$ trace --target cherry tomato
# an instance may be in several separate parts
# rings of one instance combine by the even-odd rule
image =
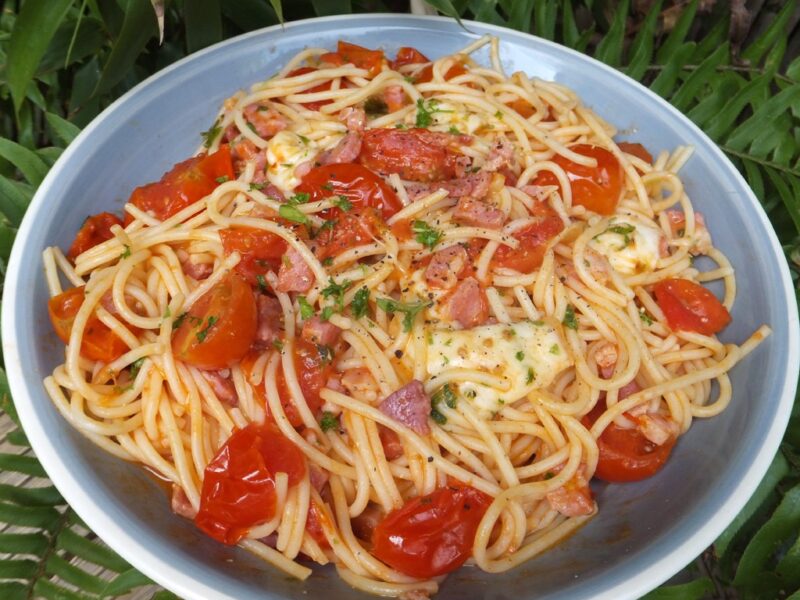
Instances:
[[[662,445],[653,444],[636,428],[622,428],[612,422],[603,432],[598,440],[599,460],[594,476],[605,481],[615,483],[640,481],[655,474],[666,464],[676,440],[674,436]],[[586,427],[591,427],[607,408],[603,398],[589,414],[581,420]]]
[[[342,213],[335,219],[332,227],[324,229],[318,236],[312,246],[316,256],[320,260],[324,260],[329,257],[334,257],[351,248],[369,243],[375,240],[386,226],[376,210],[371,208]]]
[[[257,313],[256,302],[251,288],[243,278],[235,273],[231,273],[198,299],[186,315],[177,318],[181,322],[172,338],[172,349],[176,358],[202,369],[220,369],[229,367],[246,355],[255,337],[257,321]]]
[[[725,328],[731,321],[730,313],[724,306],[709,290],[698,284],[686,279],[666,279],[655,284],[654,291],[658,304],[665,316],[670,327],[674,330],[691,331],[707,335],[715,334]]]
[[[449,80],[466,73],[467,71],[462,61],[459,61],[452,64],[448,69],[444,76],[444,80]],[[415,84],[430,82],[433,78],[433,65],[431,64],[421,69],[414,79]],[[474,84],[468,84],[469,87],[475,87]]]
[[[311,202],[334,196],[345,197],[356,208],[372,207],[380,210],[382,218],[387,219],[404,207],[392,188],[380,177],[362,165],[346,163],[347,164],[330,164],[314,168],[305,175],[295,191],[299,193],[308,193]],[[339,209],[331,209],[321,216],[328,218],[335,218],[343,212]]]
[[[553,161],[564,169],[571,183],[573,204],[582,206],[591,211],[604,215],[613,214],[622,194],[624,182],[624,174],[620,164],[611,152],[601,147],[587,144],[578,144],[569,148],[574,152],[597,160],[597,167],[589,167],[577,164],[559,155],[553,156]],[[559,185],[557,178],[550,171],[541,171],[533,182],[537,185]]]
[[[115,215],[107,212],[103,212],[98,214],[88,217],[77,234],[67,254],[67,258],[74,261],[77,256],[97,245],[113,237],[111,230],[112,225],[123,225],[123,221]]]
[[[330,90],[332,86],[332,80],[329,80],[306,90],[300,93],[316,93]],[[300,104],[309,110],[316,111],[321,107],[332,102],[332,99],[328,99],[304,103]],[[317,70],[316,68],[305,66],[307,67],[301,67],[290,72],[285,77],[293,77],[313,72]]]
[[[317,543],[322,549],[330,548],[330,544],[325,536],[323,529],[323,523],[330,525],[328,518],[316,502],[312,500],[307,515],[306,530],[309,534]]]
[[[260,229],[241,227],[243,228],[224,229],[219,232],[226,257],[234,252],[239,252],[241,259],[234,269],[252,285],[259,285],[258,276],[263,275],[270,271],[277,271],[280,266],[281,258],[287,251],[287,243],[278,235]]]
[[[433,181],[455,178],[457,161],[460,154],[449,148],[444,134],[432,132],[426,129],[416,128],[406,130],[396,129],[378,128],[365,130],[359,161],[368,168],[379,173],[398,173],[401,178],[414,181]]]
[[[639,158],[652,165],[653,157],[649,152],[642,144],[638,143],[621,142],[617,144],[621,151]]]
[[[514,249],[504,245],[499,246],[492,259],[492,264],[496,266],[514,269],[522,273],[528,273],[539,267],[541,264],[549,242],[564,229],[563,222],[556,212],[547,204],[543,202],[536,202],[532,213],[536,221],[516,231],[512,236],[520,241],[518,248]]]
[[[306,468],[303,453],[270,422],[263,425],[252,424],[243,429],[235,431],[220,449],[206,468],[202,487],[200,508],[195,520],[196,526],[217,541],[231,545],[235,544],[244,537],[250,528],[274,517],[276,497],[274,475],[279,472],[287,473],[290,487],[296,485],[305,476]]]
[[[527,119],[534,114],[535,110],[532,104],[525,100],[521,98],[515,98],[514,100],[506,103],[507,106],[518,113],[522,117]]]
[[[92,313],[85,326],[80,349],[80,355],[88,359],[108,363],[118,358],[130,349],[128,345]],[[58,337],[66,344],[69,340],[75,317],[84,301],[84,286],[70,289],[48,300],[48,310],[51,322]]]
[[[461,485],[450,485],[437,489],[430,495],[409,500],[402,508],[392,511],[378,524],[373,533],[373,554],[379,559],[400,572],[413,577],[428,578],[445,574],[458,568],[469,558],[479,523],[492,501],[491,497],[469,486]]]
[[[338,43],[337,52],[342,58],[345,63],[351,63],[357,67],[368,70],[368,77],[374,77],[380,73],[384,60],[384,53],[380,50],[372,50],[350,43],[340,40]]]
[[[163,221],[211,193],[222,181],[235,178],[229,146],[225,145],[212,154],[197,156],[177,164],[156,183],[152,183],[136,188],[128,201],[141,209],[152,214],[156,218]],[[125,221],[126,226],[134,218],[126,212]]]
[[[395,59],[391,62],[392,69],[397,70],[401,67],[406,65],[428,63],[430,59],[413,47],[401,47],[398,51]]]

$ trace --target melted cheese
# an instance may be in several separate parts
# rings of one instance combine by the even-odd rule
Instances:
[[[607,258],[610,264],[617,272],[627,275],[652,271],[656,268],[660,255],[660,248],[662,233],[659,229],[645,223],[632,215],[627,215],[620,217],[614,217],[609,221],[606,229],[591,240],[589,247]]]
[[[298,165],[315,158],[320,151],[330,148],[336,144],[342,136],[338,135],[329,136],[316,140],[289,130],[284,130],[279,132],[269,140],[266,153],[267,161],[267,176],[271,183],[285,191],[292,190],[300,183],[300,179],[294,174]]]
[[[471,403],[484,418],[502,409],[504,404],[509,404],[524,397],[532,390],[547,387],[561,371],[572,364],[564,343],[555,327],[543,321],[524,321],[513,324],[497,324],[456,331],[440,330],[431,331],[428,336],[427,367],[429,373],[433,376],[451,369],[461,369],[481,371],[501,378],[502,387],[492,387],[466,379],[455,384],[458,395]]]

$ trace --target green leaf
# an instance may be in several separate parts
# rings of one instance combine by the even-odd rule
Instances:
[[[51,530],[55,527],[61,516],[57,510],[49,507],[28,507],[20,506],[4,503],[0,503],[0,522],[26,527],[34,527],[47,530]]]
[[[107,584],[101,591],[101,595],[106,596],[118,596],[127,593],[133,589],[144,585],[153,584],[150,579],[135,569],[132,568],[120,574]]]
[[[11,250],[16,234],[16,230],[9,227],[2,223],[0,223],[0,259],[7,261],[10,255]],[[5,377],[5,373],[3,373],[3,377]]]
[[[800,56],[796,57],[798,58],[793,59],[786,69],[786,76],[796,81],[800,81]]]
[[[187,50],[190,53],[215,43],[222,39],[222,26],[220,0],[192,0],[184,3],[184,20],[186,35]]]
[[[525,2],[517,0],[513,4],[515,10],[519,10],[521,14],[520,21],[526,24],[524,31],[529,28],[530,18],[530,7],[533,3],[534,9],[534,20],[535,34],[546,39],[551,40],[555,38],[555,33],[558,15],[558,4],[552,0],[536,0],[535,4],[529,0]],[[524,20],[527,12],[527,21]]]
[[[0,536],[0,553],[15,554],[30,554],[39,555],[43,553],[49,545],[49,540],[43,533],[2,533]]]
[[[760,202],[764,203],[765,199],[765,191],[763,178],[761,170],[755,162],[747,160],[743,160],[742,163],[744,167],[747,182]]]
[[[5,600],[28,600],[29,596],[29,591],[26,585],[16,582],[0,582],[0,596]]]
[[[697,124],[703,127],[725,109],[734,95],[747,83],[745,79],[733,72],[718,73],[714,78],[710,93],[700,99],[698,103],[686,112],[687,116]]]
[[[576,24],[572,6],[572,0],[563,0],[562,9],[562,33],[563,43],[570,48],[576,48],[581,36],[581,34]]]
[[[694,20],[697,9],[698,0],[693,0],[690,4],[680,12],[680,16],[664,42],[660,47],[656,55],[656,63],[663,65],[669,64],[680,49],[686,47],[683,43],[690,28]],[[688,57],[680,62],[685,63]]]
[[[67,18],[58,29],[42,58],[35,75],[41,77],[46,73],[72,65],[89,56],[97,54],[106,42],[107,38],[101,21],[91,17],[84,17],[79,22],[75,19]]]
[[[729,60],[729,45],[726,43],[719,47],[699,65],[683,83],[670,100],[675,107],[682,111],[686,111],[692,102],[700,93],[702,89],[708,85],[717,66]]]
[[[746,548],[739,562],[734,581],[738,585],[757,588],[759,584],[759,578],[781,543],[800,529],[800,484],[787,491],[777,508],[770,518],[758,531],[752,538]]]
[[[149,0],[128,0],[126,5],[125,14],[120,33],[114,44],[110,55],[103,68],[100,79],[93,93],[97,95],[107,92],[123,79],[130,71],[148,41],[157,34],[157,23]]]
[[[280,23],[284,23],[283,9],[281,0],[269,0],[270,4],[274,11]]]
[[[641,600],[699,600],[706,597],[715,590],[713,582],[707,577],[703,577],[687,583],[669,586],[663,586],[643,596]]]
[[[36,574],[38,566],[37,561],[26,559],[4,559],[0,561],[0,579],[28,579],[32,577]]]
[[[80,132],[81,129],[55,113],[46,112],[46,119],[56,136],[62,141],[65,146],[70,144],[73,140]]]
[[[785,35],[785,30],[790,17],[796,7],[796,3],[790,2],[786,2],[783,8],[762,34],[747,47],[741,54],[742,59],[749,61],[752,64],[757,64],[765,53],[771,48],[780,37]]]
[[[19,226],[25,211],[30,201],[30,197],[25,194],[23,190],[8,179],[0,175],[0,212],[2,212],[13,226]]]
[[[11,397],[6,373],[4,369],[0,367],[0,410],[4,411],[19,427],[20,425],[20,421]]]
[[[46,564],[46,569],[49,574],[54,575],[66,582],[75,586],[84,592],[100,595],[109,583],[97,576],[92,575],[72,564],[60,556],[52,553],[48,558]]]
[[[222,2],[222,11],[225,17],[231,21],[238,27],[244,31],[247,31],[275,24],[279,22],[276,14],[270,5],[262,0],[238,0],[235,2]]]
[[[71,0],[26,0],[22,5],[8,43],[8,55],[6,69],[7,84],[13,100],[15,110],[19,111],[26,94],[27,89],[48,46],[71,4]]]
[[[700,62],[718,47],[727,41],[730,27],[730,19],[728,13],[724,12],[717,19],[715,24],[704,38],[698,44],[694,55],[691,60],[695,62]]]
[[[625,69],[626,74],[635,79],[640,80],[646,72],[648,67],[651,63],[653,54],[655,33],[656,27],[661,10],[662,0],[658,0],[651,8],[648,13],[630,47],[628,65]]]
[[[766,74],[750,81],[725,102],[724,108],[715,116],[710,119],[704,128],[705,133],[715,140],[720,140],[733,126],[742,111],[748,104],[752,105],[757,98],[768,95],[772,77]]]
[[[59,505],[64,503],[63,499],[55,487],[50,486],[44,487],[23,487],[18,485],[0,484],[0,501],[11,502],[25,506],[52,506]]]
[[[670,58],[654,81],[650,87],[652,91],[666,98],[674,89],[681,71],[689,59],[693,55],[696,45],[694,42],[687,42],[670,54]]]
[[[20,145],[15,142],[4,138],[0,138],[0,156],[13,164],[32,185],[38,186],[44,178],[48,170],[47,165],[32,151]]]
[[[595,51],[595,58],[605,63],[615,67],[620,66],[624,41],[625,26],[628,13],[629,1],[624,0],[615,7],[615,14],[610,29],[598,45]]]
[[[725,146],[738,151],[744,151],[761,132],[765,123],[769,123],[773,121],[796,103],[800,102],[800,84],[793,84],[775,95],[755,111],[754,114],[737,127],[725,142]]]
[[[351,0],[311,0],[312,5],[317,16],[323,16],[341,14],[348,14],[352,12]]]
[[[800,585],[800,536],[796,536],[795,541],[778,564],[775,571],[782,577],[786,583],[786,588],[791,589],[797,589]]]
[[[129,570],[130,566],[127,562],[105,546],[98,540],[91,540],[77,534],[72,529],[64,529],[58,537],[57,544],[57,549],[62,549],[83,559],[118,573]]]
[[[450,0],[425,0],[427,4],[431,6],[446,16],[449,16],[457,20],[458,23],[461,24],[460,14],[455,8]]]
[[[39,578],[34,585],[33,590],[35,597],[42,597],[48,600],[96,600],[96,596],[92,594],[72,591],[68,589],[61,587],[55,583],[47,579]]]
[[[5,471],[11,471],[37,477],[46,477],[46,473],[37,459],[33,456],[29,456],[4,453],[0,455],[0,470]]]

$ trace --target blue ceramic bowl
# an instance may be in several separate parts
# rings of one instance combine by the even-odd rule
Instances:
[[[57,244],[65,249],[87,214],[120,207],[135,186],[159,178],[172,164],[193,153],[224,97],[271,75],[292,55],[307,46],[333,47],[339,38],[394,53],[401,45],[414,45],[431,58],[452,52],[487,32],[501,37],[504,67],[565,84],[574,89],[595,111],[654,152],[688,144],[697,150],[681,174],[689,194],[708,220],[716,245],[725,251],[738,272],[739,295],[723,340],[742,341],[763,322],[773,327],[774,334],[731,373],[735,393],[730,408],[716,419],[695,422],[660,475],[640,483],[598,489],[599,515],[569,540],[516,570],[495,577],[467,567],[446,580],[440,598],[634,598],[650,590],[684,567],[723,531],[752,494],[775,453],[789,417],[798,369],[798,325],[795,299],[782,251],[762,208],[740,175],[715,145],[687,119],[653,93],[609,67],[561,46],[510,30],[468,22],[469,32],[447,18],[370,15],[316,19],[264,29],[217,45],[181,61],[150,78],[109,107],[70,146],[43,182],[21,226],[7,272],[2,317],[3,345],[11,389],[28,438],[52,480],[73,508],[110,546],[148,576],[183,597],[191,600],[308,597],[332,600],[357,596],[331,569],[319,569],[305,584],[293,581],[240,550],[224,547],[203,536],[187,521],[173,516],[163,492],[137,467],[109,457],[75,432],[54,409],[40,382],[58,362],[62,351],[49,325],[46,310],[47,293],[40,255],[45,246]]]

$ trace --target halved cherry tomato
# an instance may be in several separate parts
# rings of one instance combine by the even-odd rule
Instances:
[[[603,432],[597,442],[599,453],[599,460],[594,476],[605,481],[615,483],[639,481],[654,475],[666,464],[676,440],[674,436],[662,445],[653,444],[636,428],[623,428],[612,422]],[[590,413],[582,418],[582,423],[590,428],[606,409],[605,399],[601,399]]]
[[[108,363],[118,358],[130,349],[128,345],[92,313],[85,326],[81,343],[80,355],[88,359]],[[60,339],[66,344],[69,340],[75,317],[84,301],[84,286],[70,289],[48,300],[48,311],[53,328]]]
[[[235,178],[229,146],[225,145],[212,154],[197,156],[177,164],[158,181],[136,188],[128,201],[142,210],[150,213],[158,219],[162,221],[210,194],[222,181]],[[126,225],[132,221],[133,217],[126,213],[125,220]]]
[[[337,256],[348,249],[374,241],[386,226],[375,208],[368,208],[349,212],[339,212],[338,217],[334,219],[333,226],[322,231],[312,245],[315,254],[319,260]]]
[[[369,207],[380,209],[382,218],[387,219],[402,208],[402,203],[394,191],[383,179],[367,168],[358,164],[348,163],[344,164],[330,164],[314,168],[305,175],[294,192],[308,193],[311,202],[334,196],[344,196],[356,209]],[[331,209],[324,214],[325,218],[334,218],[343,212],[339,209]]]
[[[407,130],[379,128],[368,130],[364,133],[359,161],[367,168],[380,173],[398,173],[402,179],[426,182],[452,178],[456,176],[457,159],[462,156],[448,145],[446,134],[433,132],[420,128],[413,128]],[[457,136],[452,136],[454,143]]]
[[[469,558],[479,523],[492,501],[491,497],[476,489],[465,485],[450,485],[437,489],[431,494],[408,501],[402,508],[392,511],[378,524],[373,533],[373,553],[377,558],[399,571],[412,577],[427,578],[439,576],[457,569]]]
[[[621,151],[639,158],[652,165],[653,157],[649,152],[641,143],[619,142],[617,145]]]
[[[98,214],[88,217],[77,234],[67,254],[67,258],[73,261],[79,255],[91,248],[113,237],[111,230],[112,225],[123,225],[123,221],[115,215],[107,212],[103,212]]]
[[[449,80],[466,73],[467,69],[462,61],[457,61],[450,66],[444,76],[444,80]],[[415,84],[430,82],[433,78],[433,65],[430,64],[421,69],[421,71],[415,76],[414,81]],[[470,87],[474,87],[474,84],[466,84]]]
[[[274,517],[276,497],[274,475],[279,472],[287,473],[290,487],[296,485],[305,476],[306,468],[303,453],[270,422],[262,425],[252,424],[243,429],[235,431],[220,449],[205,470],[199,511],[195,519],[196,526],[215,540],[231,545],[241,540],[250,528]]]
[[[532,104],[526,100],[518,97],[511,101],[506,103],[507,106],[518,113],[522,117],[527,119],[534,114],[535,110]]]
[[[230,273],[196,301],[187,314],[178,318],[180,324],[172,338],[172,351],[178,359],[202,369],[220,369],[229,367],[246,355],[255,337],[257,321],[257,313],[256,302],[251,288],[241,276],[235,273]]]
[[[654,291],[658,304],[665,316],[670,327],[674,330],[692,331],[706,335],[712,335],[724,329],[731,321],[730,313],[724,306],[709,290],[698,284],[686,279],[666,279],[655,284]]]
[[[597,167],[589,167],[575,163],[559,155],[553,156],[553,161],[564,169],[571,183],[572,197],[573,204],[582,206],[591,211],[604,215],[613,214],[622,194],[624,182],[624,174],[620,164],[611,152],[601,147],[587,144],[578,144],[568,149],[582,155],[596,159]],[[541,171],[533,182],[537,185],[559,185],[557,178],[550,171]]]
[[[242,227],[238,228],[220,230],[220,236],[226,257],[236,251],[242,256],[240,261],[234,269],[247,280],[249,284],[254,286],[259,284],[258,275],[264,275],[270,271],[277,271],[280,266],[281,258],[287,251],[287,243],[278,235],[259,229]]]
[[[302,93],[316,93],[330,90],[332,86],[332,80],[329,80],[318,85],[303,91]],[[332,102],[332,99],[328,99],[304,103],[300,104],[309,110],[316,111],[321,107]],[[285,77],[293,77],[313,72],[317,70],[316,68],[305,66],[307,67],[301,67],[290,72]]]
[[[384,53],[380,50],[372,50],[350,43],[339,40],[337,47],[337,52],[342,58],[345,63],[351,63],[359,68],[365,69],[369,71],[368,76],[373,77],[380,73],[384,60]]]
[[[328,518],[316,502],[312,500],[308,511],[306,525],[306,530],[309,534],[317,543],[322,549],[330,548],[330,544],[324,534],[323,527],[323,523],[328,524]]]
[[[392,69],[396,70],[403,66],[413,64],[420,64],[430,62],[430,59],[415,48],[411,47],[401,47],[398,51],[396,57],[391,63]]]
[[[499,246],[492,259],[492,265],[513,269],[526,274],[539,267],[541,264],[549,242],[564,229],[563,222],[556,212],[547,204],[543,202],[534,203],[533,215],[537,221],[518,230],[511,235],[520,241],[518,248],[514,249],[504,245]]]

